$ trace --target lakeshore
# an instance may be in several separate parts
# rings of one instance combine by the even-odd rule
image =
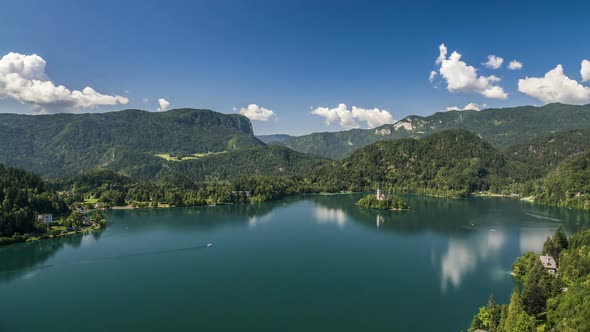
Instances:
[[[400,195],[413,209],[405,213],[360,208],[355,204],[363,194],[347,195],[302,195],[256,204],[242,204],[161,209],[108,210],[104,213],[109,225],[102,230],[0,248],[0,294],[13,304],[0,313],[2,328],[8,331],[28,331],[43,328],[46,332],[74,330],[103,311],[100,327],[115,332],[165,329],[186,330],[194,326],[219,331],[234,331],[249,320],[248,330],[276,331],[289,322],[293,311],[297,311],[306,324],[293,326],[295,330],[309,325],[346,332],[366,329],[383,330],[395,327],[405,330],[428,330],[434,320],[441,330],[458,331],[468,326],[477,304],[484,303],[492,291],[498,302],[507,303],[514,282],[509,273],[514,259],[530,248],[538,251],[544,240],[560,225],[571,231],[579,224],[590,223],[590,213],[525,204],[517,200],[494,197],[458,200],[418,195]],[[44,307],[38,320],[26,320],[24,308],[33,305]],[[437,309],[441,300],[453,309],[453,315]],[[73,307],[71,318],[63,320],[63,306]],[[429,320],[419,319],[418,308],[432,313]],[[234,314],[232,320],[221,319],[228,311]],[[50,305],[59,294],[61,306]],[[341,318],[354,315],[354,324]],[[143,318],[157,315],[157,322]],[[260,292],[261,286],[273,291]],[[125,293],[124,299],[112,295]],[[376,305],[366,307],[367,300]],[[287,304],[277,307],[278,300]]]

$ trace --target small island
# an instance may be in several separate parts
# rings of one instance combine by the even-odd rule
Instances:
[[[386,210],[408,210],[409,207],[405,201],[400,198],[393,195],[386,195],[378,188],[375,195],[371,194],[364,197],[360,199],[357,203],[357,205],[364,208]]]

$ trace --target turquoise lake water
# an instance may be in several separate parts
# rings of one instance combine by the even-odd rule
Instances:
[[[105,230],[58,239],[0,247],[0,331],[348,331],[465,331],[478,307],[485,304],[493,292],[498,302],[507,302],[515,284],[509,273],[514,259],[527,250],[539,251],[546,237],[562,224],[568,232],[590,222],[589,213],[537,206],[505,198],[450,199],[419,196],[405,197],[412,210],[403,212],[365,210],[354,205],[359,195],[296,196],[282,201],[251,205],[145,210],[111,211],[107,213],[109,224]]]

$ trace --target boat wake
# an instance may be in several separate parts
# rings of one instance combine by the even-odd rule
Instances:
[[[526,212],[525,213],[526,215],[539,219],[548,220],[553,221],[560,222],[563,220],[559,219],[550,217],[537,214]]]

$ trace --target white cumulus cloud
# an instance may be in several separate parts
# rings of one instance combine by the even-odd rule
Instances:
[[[488,55],[488,61],[485,63],[483,64],[488,68],[493,69],[497,69],[501,67],[503,63],[504,59],[495,55]]]
[[[476,68],[467,64],[461,60],[461,54],[455,51],[447,58],[447,49],[443,43],[439,46],[440,54],[436,61],[437,64],[440,64],[439,73],[447,82],[447,90],[450,92],[467,92],[478,93],[488,98],[502,99],[506,99],[508,95],[504,92],[503,88],[496,84],[501,79],[493,75],[489,76],[482,76],[478,75]]]
[[[359,126],[357,122],[353,119],[352,114],[348,108],[345,104],[341,103],[335,108],[319,107],[313,110],[311,113],[319,116],[324,117],[326,125],[330,125],[339,122],[340,126],[344,127],[346,129],[358,128]]]
[[[76,89],[72,91],[62,85],[57,85],[50,81],[45,72],[46,61],[41,57],[35,54],[31,55],[27,55],[16,53],[9,53],[0,58],[0,96],[10,97],[22,103],[31,104],[38,108],[46,111],[49,109],[59,107],[86,108],[93,108],[97,106],[107,105],[128,104],[128,98],[116,95],[108,95],[102,94],[90,87],[86,87],[80,91]]]
[[[163,98],[159,98],[158,101],[158,106],[159,104],[158,111],[166,111],[170,105],[170,102]]]
[[[456,106],[447,107],[446,110],[449,111],[469,111],[467,110],[479,111],[483,108],[481,107],[485,107],[485,103],[484,105],[480,105],[475,103],[470,103],[461,108],[460,108]]]
[[[239,113],[247,117],[251,120],[262,121],[267,121],[275,115],[273,111],[269,109],[260,106],[256,104],[249,104],[248,106],[239,110]]]
[[[511,60],[513,61],[510,61],[507,67],[510,70],[519,70],[523,68],[523,64],[520,62],[516,60]]]
[[[433,71],[430,72],[429,78],[429,82],[432,83],[433,83],[434,80],[437,74],[437,72],[433,70]]]
[[[544,77],[527,77],[518,81],[518,90],[525,94],[538,99],[546,103],[558,102],[572,104],[584,104],[590,102],[590,88],[586,87],[575,80],[571,79],[565,75],[561,65],[557,65],[556,67],[545,74]]]
[[[374,128],[386,124],[395,122],[393,116],[387,110],[381,110],[377,108],[369,109],[353,106],[351,111],[345,104],[341,103],[336,108],[320,107],[315,109],[310,113],[323,117],[327,125],[337,123],[344,128],[347,129],[359,128],[360,126],[357,121],[365,122],[368,128]]]
[[[395,122],[394,118],[389,112],[385,110],[381,110],[377,108],[370,109],[366,109],[354,106],[352,108],[352,117],[361,121],[366,122],[368,128],[374,128],[380,126],[384,124],[390,124]]]
[[[435,62],[435,64],[440,65],[446,58],[448,52],[447,48],[444,43],[439,45],[439,55]]]
[[[583,60],[581,64],[581,69],[580,71],[582,79],[583,82],[590,81],[590,60]]]

